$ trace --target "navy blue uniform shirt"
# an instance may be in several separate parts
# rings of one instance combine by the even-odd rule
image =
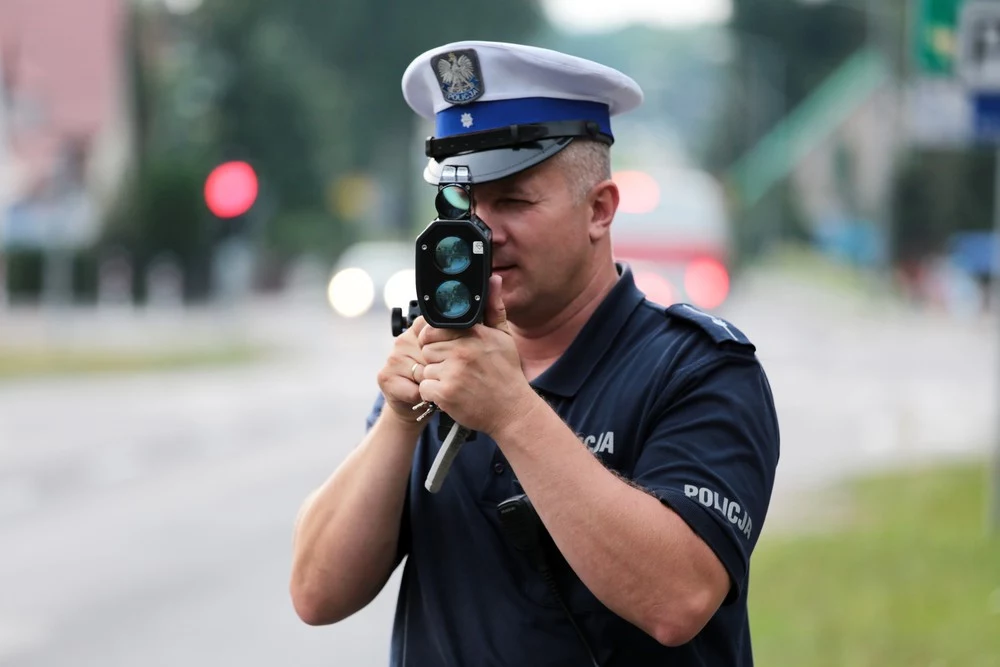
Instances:
[[[778,426],[770,388],[751,343],[734,325],[683,304],[665,308],[647,301],[636,287],[629,267],[620,264],[621,278],[563,355],[531,385],[604,465],[648,490],[682,518],[714,551],[730,575],[731,589],[723,605],[693,641],[676,648],[666,647],[604,606],[566,566],[557,577],[562,595],[602,666],[748,666],[752,664],[747,604],[749,558],[766,517],[779,451]],[[540,572],[504,538],[496,509],[499,502],[523,492],[498,446],[481,432],[461,450],[439,494],[430,494],[423,484],[440,443],[436,415],[417,445],[400,533],[400,558],[406,556],[391,645],[393,667],[574,666],[591,664],[584,647]],[[370,428],[384,403],[380,396],[368,421]]]

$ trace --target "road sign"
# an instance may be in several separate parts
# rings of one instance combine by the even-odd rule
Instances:
[[[955,72],[971,98],[973,116],[973,132],[976,139],[984,143],[1000,143],[1000,0],[970,0],[962,6],[959,14],[958,35],[955,54]]]
[[[905,97],[904,105],[908,141],[915,146],[963,150],[973,143],[973,102],[961,81],[952,77],[913,77],[902,84]]]
[[[973,131],[976,140],[981,143],[992,144],[1000,144],[1000,94],[976,94],[972,99],[972,105],[974,118]]]
[[[990,92],[1000,93],[1000,1],[970,0],[961,8],[955,64],[957,73],[968,89],[977,93]]]
[[[956,47],[959,12],[967,0],[916,0],[918,8],[914,38],[915,59],[920,72],[929,75],[951,76],[953,68]]]

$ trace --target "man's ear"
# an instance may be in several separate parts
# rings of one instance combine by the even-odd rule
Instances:
[[[589,232],[592,243],[608,235],[611,224],[620,202],[620,193],[616,183],[610,179],[601,182],[594,186],[588,196],[588,202],[590,213]]]

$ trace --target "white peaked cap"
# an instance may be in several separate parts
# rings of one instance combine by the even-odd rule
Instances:
[[[421,117],[435,121],[434,139],[453,139],[480,132],[541,123],[561,123],[567,121],[587,121],[594,123],[609,144],[613,141],[610,117],[638,108],[643,98],[642,90],[634,80],[617,70],[595,62],[548,49],[509,43],[481,41],[463,41],[444,45],[421,54],[406,69],[402,78],[402,91],[407,104]],[[429,183],[437,184],[442,166],[458,164],[469,166],[474,182],[484,182],[505,177],[539,163],[565,147],[574,136],[539,139],[524,145],[468,152],[443,159],[440,163],[432,158],[424,174]]]

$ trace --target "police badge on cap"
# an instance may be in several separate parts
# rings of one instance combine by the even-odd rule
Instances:
[[[475,101],[483,95],[484,87],[482,74],[477,53],[472,49],[452,51],[433,57],[430,63],[440,86],[444,99],[452,104],[465,104]]]

